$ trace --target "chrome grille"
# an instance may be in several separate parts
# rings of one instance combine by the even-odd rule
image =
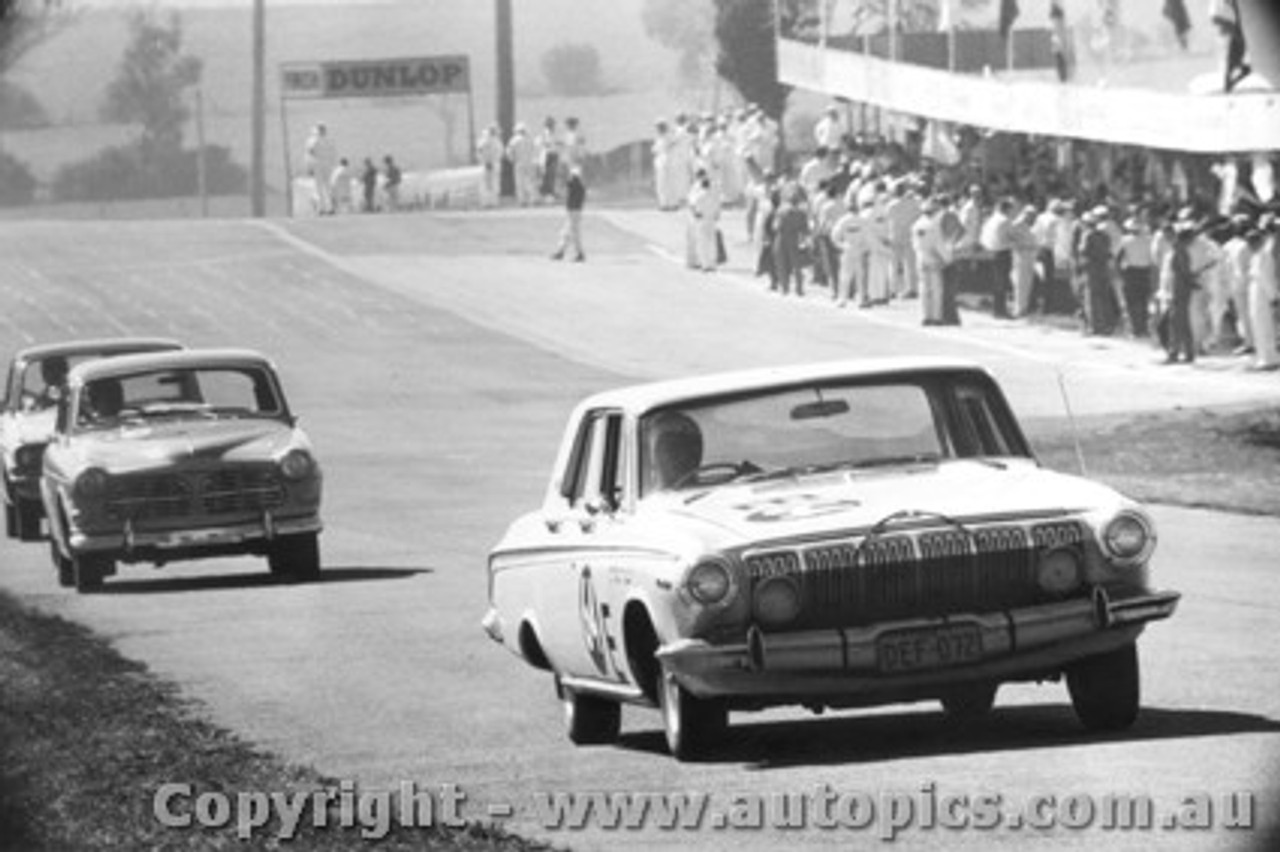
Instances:
[[[782,572],[798,578],[804,605],[799,619],[790,630],[864,624],[885,620],[966,612],[989,612],[1033,604],[1043,599],[1035,577],[1039,552],[1049,548],[1076,545],[1084,540],[1084,530],[1078,522],[1055,522],[1030,526],[1000,525],[967,530],[952,528],[836,542],[751,555],[745,560],[752,583]]]
[[[214,515],[247,512],[257,512],[278,507],[284,503],[284,489],[273,468],[225,468],[200,477],[200,501],[204,513]]]
[[[191,513],[191,488],[180,476],[169,474],[135,476],[115,477],[110,479],[107,487],[106,510],[108,516],[117,520],[143,520],[181,517]]]

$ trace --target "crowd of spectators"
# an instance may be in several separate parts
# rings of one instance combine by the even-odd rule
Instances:
[[[902,146],[862,141],[844,130],[840,111],[832,106],[814,126],[812,147],[789,164],[779,155],[777,128],[755,108],[659,124],[654,144],[656,194],[660,208],[687,211],[689,266],[711,271],[724,259],[720,221],[724,207],[741,203],[758,274],[780,295],[805,295],[809,287],[825,288],[835,306],[871,309],[897,299],[920,299],[924,325],[960,324],[959,303],[982,306],[998,318],[1073,317],[1083,334],[1143,338],[1164,349],[1165,363],[1190,362],[1203,355],[1251,357],[1252,369],[1277,369],[1277,258],[1280,253],[1280,205],[1262,202],[1243,187],[1225,211],[1178,186],[1159,194],[1134,181],[1110,190],[1105,184],[1079,187],[1066,175],[1051,172],[1052,157],[1024,157],[1034,174],[1011,175],[1005,170],[947,169],[911,156]],[[1123,167],[1116,172],[1117,184],[1127,179]]]

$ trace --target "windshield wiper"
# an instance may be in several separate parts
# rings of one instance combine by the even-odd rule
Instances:
[[[941,462],[941,456],[936,453],[919,453],[915,454],[909,454],[871,458],[852,463],[848,466],[859,469],[877,467],[928,463],[935,464]]]
[[[160,403],[158,404],[150,404],[138,409],[127,409],[131,412],[136,412],[138,416],[145,418],[196,415],[206,417],[213,416],[212,408],[206,403]]]

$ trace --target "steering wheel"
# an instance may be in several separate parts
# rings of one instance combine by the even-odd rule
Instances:
[[[740,462],[713,462],[701,465],[687,472],[673,483],[672,488],[679,489],[692,482],[703,480],[704,476],[715,473],[725,474],[719,482],[709,484],[723,484],[745,474],[759,472],[763,469],[747,459]]]

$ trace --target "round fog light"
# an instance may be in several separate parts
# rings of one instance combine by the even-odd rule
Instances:
[[[1040,588],[1051,594],[1064,594],[1073,590],[1079,586],[1081,577],[1079,558],[1073,550],[1058,548],[1043,554],[1038,567],[1037,577]]]
[[[799,615],[801,607],[799,589],[793,578],[782,576],[774,576],[765,579],[756,586],[753,606],[756,619],[763,625],[769,627],[778,627],[790,623]]]

